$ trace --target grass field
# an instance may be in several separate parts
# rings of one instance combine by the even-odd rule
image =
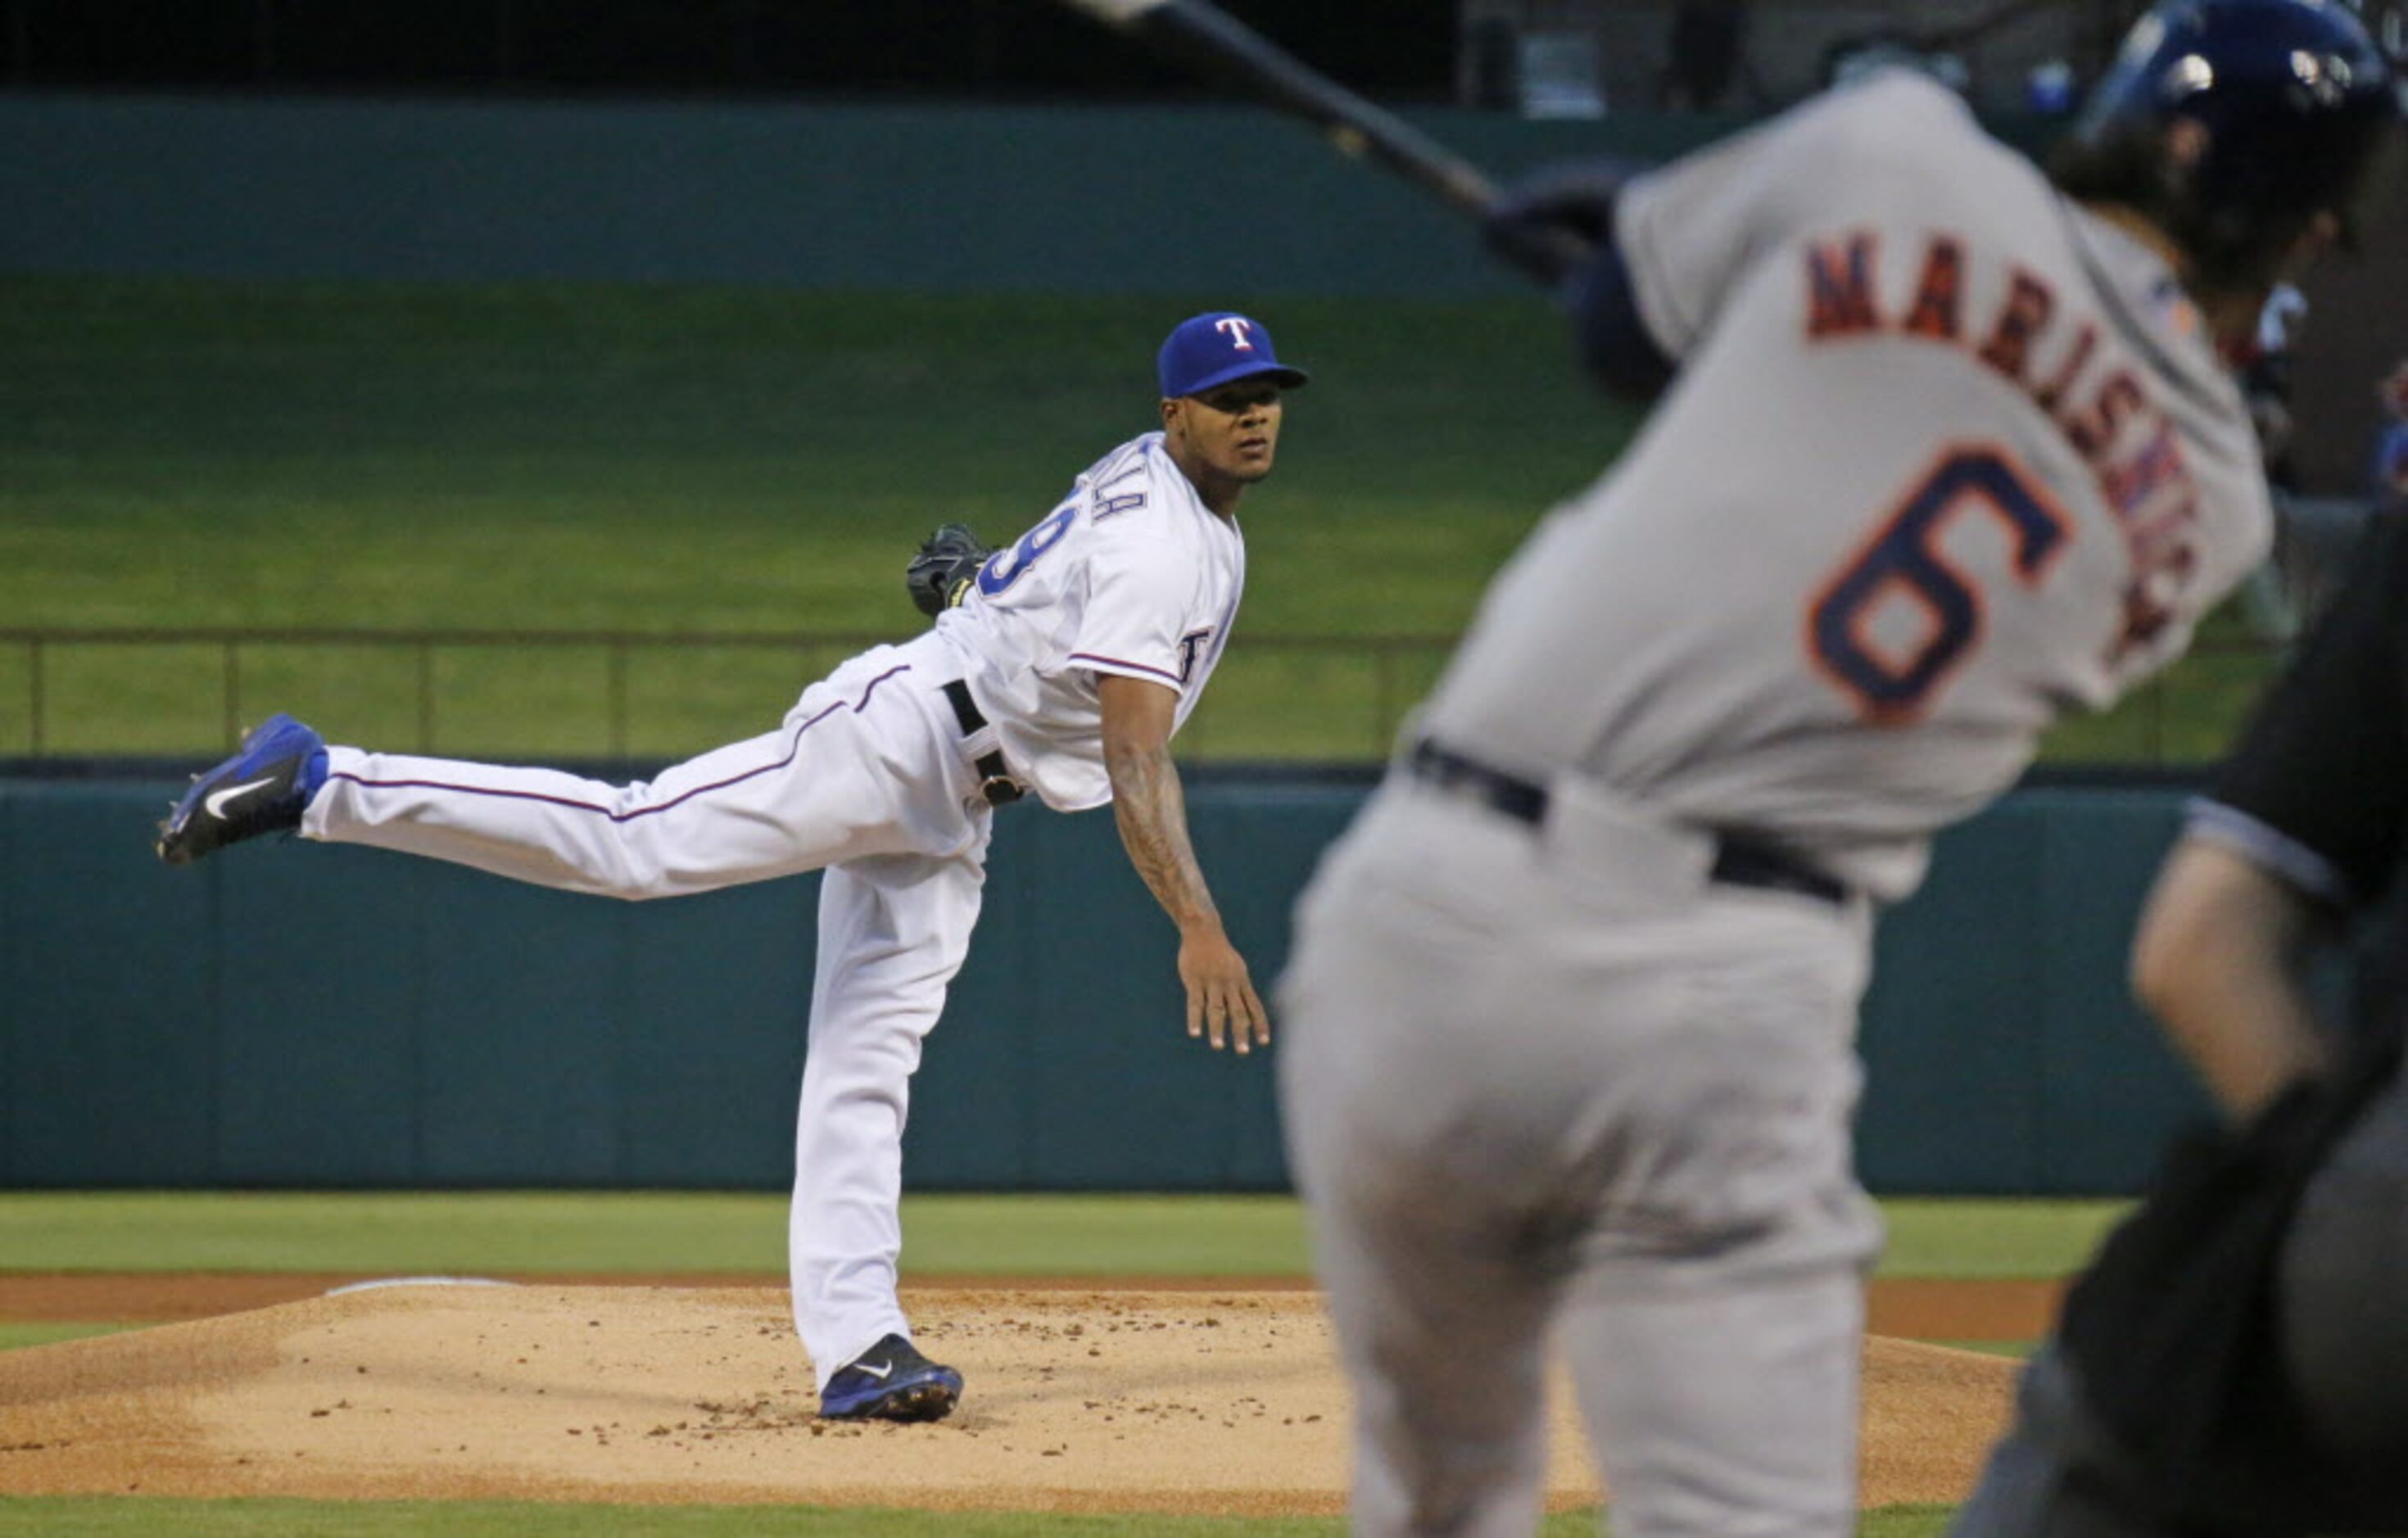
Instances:
[[[778,1272],[782,1266],[783,1199],[764,1193],[316,1193],[0,1192],[0,1271],[262,1271],[394,1273]],[[993,1516],[781,1507],[634,1508],[525,1503],[328,1503],[284,1501],[195,1502],[114,1498],[0,1499],[0,1535],[179,1533],[271,1538],[322,1534],[464,1534],[533,1538],[574,1532],[680,1535],[791,1534],[915,1538],[940,1533],[993,1538],[1045,1538],[1138,1531],[1170,1538],[1319,1538],[1343,1531],[1336,1521],[1150,1517]],[[1308,1265],[1304,1217],[1290,1199],[939,1195],[906,1198],[906,1267],[911,1276],[1298,1273]],[[1884,1202],[1891,1240],[1881,1271],[1894,1276],[2057,1276],[2072,1269],[2122,1208],[2121,1203],[1914,1200]],[[1860,1531],[1871,1538],[1923,1538],[1944,1530],[1945,1509],[1920,1507],[1870,1513]],[[99,1320],[0,1330],[0,1346],[42,1344],[123,1324]],[[1574,1513],[1549,1520],[1547,1538],[1594,1531],[1590,1517]]]
[[[783,1272],[785,1197],[774,1194],[640,1192],[303,1193],[54,1192],[0,1191],[0,1271],[115,1271],[690,1272]],[[1310,1271],[1308,1234],[1296,1200],[1277,1196],[935,1195],[904,1198],[905,1269],[913,1275],[1093,1275],[1297,1276]],[[1888,1238],[1880,1274],[1906,1277],[2054,1277],[2071,1272],[2125,1206],[2114,1200],[1921,1200],[1884,1201]]]
[[[374,288],[0,280],[0,611],[12,625],[423,627],[901,636],[919,626],[898,582],[902,561],[926,528],[957,516],[1003,539],[1036,522],[1095,456],[1154,424],[1153,349],[1169,322],[1207,302],[867,297],[636,288]],[[1542,306],[1296,302],[1275,310],[1282,345],[1322,377],[1295,405],[1278,479],[1250,504],[1249,633],[1452,635],[1490,572],[1548,501],[1591,476],[1629,426],[1570,385],[1568,353]],[[222,735],[215,654],[83,647],[48,657],[53,752],[175,751]],[[600,653],[481,650],[436,659],[444,749],[599,750]],[[642,656],[631,681],[638,751],[681,752],[762,728],[816,672],[856,647],[851,640],[816,654],[735,649]],[[384,741],[416,730],[414,656],[356,648],[282,646],[245,657],[256,697],[295,704],[339,736]],[[1368,695],[1367,668],[1302,659],[1225,678],[1232,746],[1376,756],[1380,745],[1360,711],[1296,705],[1295,679]],[[0,754],[26,740],[24,659],[0,661]]]
[[[839,636],[824,646],[636,649],[614,684],[609,649],[259,644],[228,657],[209,646],[0,645],[0,757],[32,751],[36,697],[49,754],[196,755],[219,746],[235,719],[289,707],[341,739],[466,755],[677,756],[765,728],[809,680],[859,643],[916,628],[898,582],[903,558],[928,526],[958,516],[1002,539],[1038,520],[1084,464],[1153,422],[1152,351],[1169,321],[1226,295],[1150,299],[841,295],[609,286],[387,287],[0,278],[0,615],[6,627],[251,626]],[[1317,374],[1293,403],[1277,477],[1247,503],[1250,569],[1243,632],[1182,743],[1192,757],[1376,760],[1492,574],[1546,506],[1607,464],[1634,424],[1578,384],[1559,325],[1542,302],[1264,301],[1283,350]],[[2110,718],[2069,725],[2048,747],[2057,759],[2198,759],[2217,753],[2265,663],[2228,615],[2204,653]],[[1391,654],[1276,646],[1278,638],[1423,638]],[[623,687],[628,724],[616,740],[605,697]]]

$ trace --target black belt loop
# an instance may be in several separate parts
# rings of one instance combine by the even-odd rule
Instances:
[[[1025,788],[1011,776],[1000,750],[980,755],[974,762],[974,770],[981,777],[980,795],[991,807],[1019,800],[1025,794]],[[964,738],[970,738],[986,729],[988,723],[977,707],[965,680],[954,679],[943,684],[942,690],[950,704]]]
[[[1534,826],[1543,824],[1549,801],[1547,787],[1498,769],[1426,739],[1415,742],[1405,763],[1411,777],[1446,791],[1469,796],[1493,812]],[[1709,880],[1720,884],[1795,894],[1842,906],[1851,899],[1852,890],[1843,883],[1810,866],[1786,851],[1742,837],[1716,832]]]
[[[967,737],[985,729],[988,724],[975,703],[965,680],[955,679],[943,683],[942,690],[953,712],[962,734]]]

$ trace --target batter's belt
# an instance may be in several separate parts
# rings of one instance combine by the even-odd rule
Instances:
[[[1419,782],[1470,799],[1500,814],[1535,826],[1544,824],[1550,800],[1548,787],[1500,769],[1426,738],[1415,743],[1403,762],[1408,774]],[[1714,848],[1708,879],[1723,884],[1793,893],[1841,906],[1851,900],[1851,889],[1844,884],[1777,847],[1726,832],[1712,831]]]
[[[966,740],[974,745],[973,768],[981,781],[979,794],[990,807],[1016,801],[1025,794],[1025,787],[1011,775],[999,747],[990,747],[982,752],[976,751],[975,744],[994,741],[989,724],[977,707],[966,682],[957,678],[943,684],[942,689]]]

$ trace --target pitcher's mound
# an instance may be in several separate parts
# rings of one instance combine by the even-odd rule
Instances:
[[[824,1422],[780,1290],[416,1285],[391,1286],[0,1355],[0,1492],[384,1499],[516,1499],[1326,1516],[1343,1510],[1348,1400],[1318,1296],[1311,1292],[916,1291],[908,1300],[921,1347],[966,1373],[967,1396],[950,1420],[916,1426]],[[1867,1351],[1864,1504],[1961,1501],[2008,1413],[2012,1362],[1877,1337]],[[1569,1400],[1559,1384],[1553,1408],[1550,1505],[1577,1507],[1602,1499]]]

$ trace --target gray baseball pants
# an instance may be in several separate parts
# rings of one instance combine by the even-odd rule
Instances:
[[[1847,1535],[1854,1532],[1863,1270],[1879,1244],[1878,1222],[1852,1175],[1849,1123],[1860,1079],[1852,1042],[1870,945],[1862,907],[1709,884],[1710,843],[1630,808],[1558,790],[1541,827],[1411,783],[1387,784],[1323,866],[1299,910],[1296,955],[1282,983],[1281,1088],[1291,1157],[1314,1225],[1317,1260],[1355,1395],[1354,1521],[1358,1534],[1526,1534],[1542,1503],[1544,1379],[1551,1345],[1567,1358],[1621,1538]]]

